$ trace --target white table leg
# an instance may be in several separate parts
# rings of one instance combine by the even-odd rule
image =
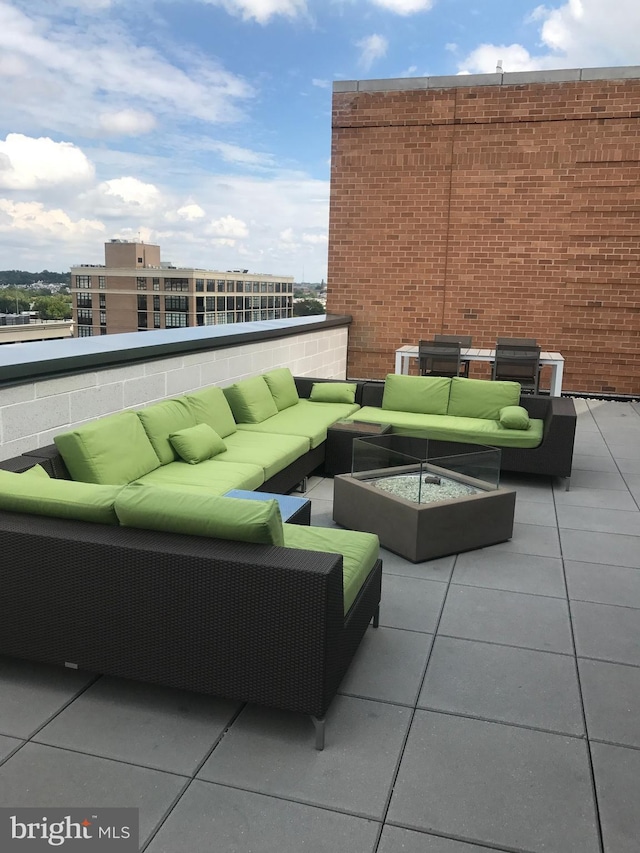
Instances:
[[[562,392],[563,368],[565,363],[561,362],[556,362],[551,367],[550,396],[560,397]]]

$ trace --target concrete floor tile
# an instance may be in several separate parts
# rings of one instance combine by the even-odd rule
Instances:
[[[352,813],[375,820],[382,816],[411,714],[410,708],[337,695],[327,713],[326,745],[323,751],[315,751],[312,722],[302,715],[249,706],[244,710],[198,774],[200,779]]]
[[[516,522],[513,529],[513,536],[511,540],[490,547],[497,552],[509,552],[519,554],[528,554],[540,556],[555,557],[561,557],[557,529],[553,527]]]
[[[139,809],[140,825],[140,842],[143,843],[156,828],[181,792],[185,784],[184,777],[93,756],[33,743],[27,743],[0,767],[0,807],[64,807],[112,807],[125,806]]]
[[[413,563],[381,547],[380,556],[383,561],[383,573],[394,574],[423,579],[438,580],[444,582],[449,582],[456,558],[454,555],[417,563]]]
[[[96,678],[93,674],[63,667],[21,660],[0,656],[0,734],[25,738],[29,737],[91,683]]]
[[[570,599],[588,601],[599,603],[632,607],[640,609],[640,569],[590,563],[565,561],[565,571]]]
[[[0,735],[0,761],[4,760],[8,756],[22,744],[25,742],[19,739]]]
[[[488,589],[451,585],[437,634],[515,646],[570,654],[573,650],[566,602],[560,599]]]
[[[623,607],[577,601],[571,601],[571,609],[577,653],[581,656],[640,666],[640,610]]]
[[[555,491],[555,501],[558,508],[566,505],[592,507],[600,507],[612,510],[616,509],[630,511],[638,510],[638,505],[628,491],[614,490],[589,490],[585,488],[576,488],[572,487],[567,493],[562,486]]]
[[[558,506],[558,527],[563,528],[596,532],[613,533],[640,536],[640,510],[626,511],[601,507],[597,508],[566,505]]]
[[[575,661],[567,656],[443,637],[438,637],[435,642],[418,703],[419,707],[551,730],[567,734],[582,735],[584,730]]]
[[[476,845],[405,829],[385,824],[377,853],[491,853],[489,849],[484,846],[480,847]]]
[[[618,470],[612,456],[598,455],[587,453],[574,452],[572,466],[572,470],[600,471],[617,472]]]
[[[605,853],[637,853],[640,836],[640,812],[638,808],[638,781],[640,777],[640,751],[606,744],[593,743],[591,747],[594,771]]]
[[[627,487],[621,475],[617,472],[593,471],[574,469],[571,476],[571,488],[605,489],[616,490],[626,490]]]
[[[194,773],[238,708],[239,703],[200,694],[121,679],[103,677],[35,736],[37,742],[70,749],[186,775]]]
[[[610,663],[580,659],[579,664],[580,676],[589,737],[640,748],[640,668]]]
[[[552,501],[539,502],[521,499],[518,494],[515,509],[514,520],[519,523],[556,527],[556,522],[555,508]]]
[[[443,714],[417,711],[411,728],[405,754],[401,763],[387,819],[404,826],[449,835],[470,842],[542,853],[600,853],[586,744],[580,739]]]
[[[262,853],[299,853],[304,850],[310,853],[335,853],[340,850],[356,853],[373,853],[379,824],[368,820],[258,794],[203,782],[196,781],[189,788],[147,849],[147,853],[241,853],[256,851]]]
[[[433,635],[382,627],[376,629],[369,627],[365,634],[359,648],[339,689],[339,693],[389,702],[414,705],[417,697],[432,641]]]
[[[601,563],[605,565],[615,565],[633,568],[640,568],[640,535],[631,535],[568,529],[562,528],[560,532],[563,556],[567,560],[582,562]]]
[[[380,625],[408,630],[432,633],[435,629],[447,587],[445,583],[417,578],[385,574],[382,580],[382,593],[380,609]]]
[[[473,586],[493,588],[517,592],[526,592],[563,598],[566,594],[562,570],[562,560],[555,558],[534,556],[523,554],[496,553],[493,549],[483,549],[478,551],[464,553],[458,556],[452,577],[452,583]]]

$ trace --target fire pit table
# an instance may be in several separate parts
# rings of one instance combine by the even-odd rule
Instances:
[[[354,439],[352,472],[334,476],[333,518],[339,524],[350,529],[376,533],[384,547],[415,563],[506,541],[512,537],[516,492],[499,486],[500,449],[470,444],[455,444],[455,453],[436,457],[442,445],[419,436],[398,432],[392,434]]]

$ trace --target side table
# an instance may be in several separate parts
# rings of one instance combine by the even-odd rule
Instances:
[[[382,424],[345,420],[339,420],[327,429],[327,433],[324,472],[327,476],[344,473],[350,473],[352,468],[352,445],[353,439],[383,435],[389,432],[392,427],[388,424]]]

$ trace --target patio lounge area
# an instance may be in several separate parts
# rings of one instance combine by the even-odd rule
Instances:
[[[533,853],[637,853],[640,836],[640,456],[640,404],[576,399],[578,425],[571,490],[544,477],[505,475],[502,482],[517,489],[515,531],[511,542],[416,565],[385,551],[380,628],[370,628],[328,714],[325,750],[315,751],[312,723],[304,716],[70,670],[0,658],[0,806],[139,807],[140,849],[155,853],[402,853],[486,853],[494,850]],[[316,477],[307,483],[314,525],[332,526],[332,480]]]

